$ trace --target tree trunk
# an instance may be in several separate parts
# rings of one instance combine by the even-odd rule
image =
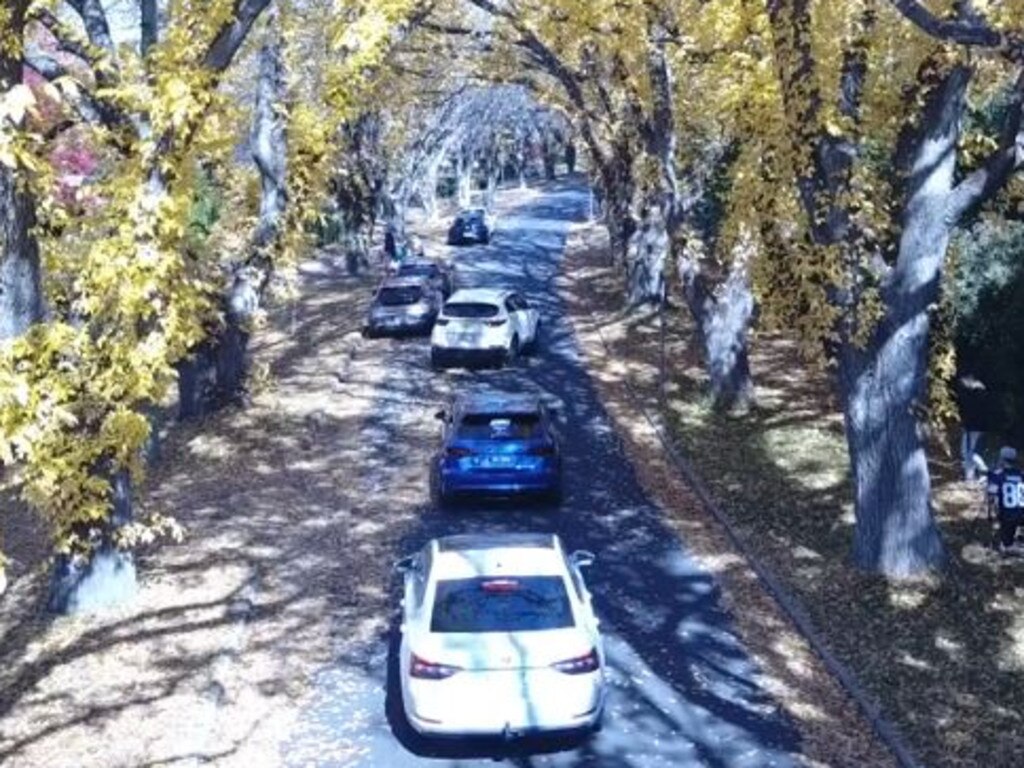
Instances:
[[[93,544],[91,554],[60,554],[55,558],[51,576],[48,600],[49,611],[62,614],[82,614],[125,604],[137,593],[136,570],[132,553],[119,549],[113,537],[116,531],[131,521],[133,515],[132,484],[127,471],[121,470],[111,473],[107,470],[99,473],[110,477],[112,513],[110,518],[96,524],[100,527],[86,534]]]
[[[472,163],[467,161],[464,155],[460,152],[457,158],[457,164],[456,168],[457,178],[457,195],[458,205],[463,208],[467,207],[471,204],[472,192]]]
[[[40,263],[38,245],[32,231],[35,224],[35,201],[19,171],[0,163],[0,340],[14,338],[21,335],[33,324],[42,318],[43,306],[40,282]],[[23,68],[20,56],[10,57],[0,54],[0,93],[6,92],[22,82]],[[23,34],[26,3],[18,2],[14,5],[10,30],[3,33],[20,39]]]
[[[628,262],[628,254],[630,241],[637,229],[637,223],[633,216],[629,198],[633,189],[619,186],[612,186],[602,183],[600,190],[601,194],[601,209],[609,236],[611,265],[620,265],[625,266]]]
[[[188,360],[179,365],[179,414],[182,419],[200,417],[222,405],[240,400],[243,395],[247,369],[246,358],[250,322],[257,311],[272,269],[282,221],[287,203],[286,175],[287,140],[284,110],[286,87],[281,38],[275,14],[268,17],[268,39],[261,48],[251,144],[254,161],[260,173],[261,197],[259,218],[253,238],[252,250],[245,263],[233,264],[230,285],[223,299],[224,327],[218,336],[200,346]]]
[[[559,148],[559,144],[556,138],[550,135],[545,135],[541,143],[542,157],[542,162],[544,170],[545,178],[550,181],[555,180],[556,176],[557,153]]]
[[[141,0],[140,5],[140,52],[144,58],[149,50],[158,42],[159,12],[157,0]]]
[[[845,349],[841,357],[845,428],[853,476],[856,523],[852,558],[859,567],[893,577],[913,576],[940,567],[944,557],[942,544],[933,518],[930,501],[930,478],[918,410],[926,393],[927,337],[927,313],[922,313],[905,326],[886,333],[879,348],[871,349],[866,358],[853,349]]]
[[[425,178],[420,186],[420,194],[427,219],[431,221],[437,220],[438,215],[437,186],[438,168],[433,165],[429,170]]]
[[[201,418],[214,410],[216,405],[217,378],[216,373],[216,345],[211,341],[206,341],[191,350],[189,356],[176,364],[178,387],[178,418],[182,421]]]
[[[703,361],[709,384],[709,394],[712,408],[721,412],[741,411],[748,407],[753,397],[753,388],[749,361],[748,342],[754,304],[745,254],[737,253],[724,282],[713,292],[700,270],[700,257],[690,253],[684,247],[679,256],[679,274],[686,303],[696,326],[703,353]]]
[[[894,577],[914,576],[942,566],[944,550],[931,508],[931,491],[922,415],[927,403],[930,308],[938,301],[942,268],[952,227],[946,216],[954,177],[960,117],[970,73],[965,67],[954,67],[936,87],[920,123],[922,127],[905,161],[909,171],[897,262],[882,289],[885,313],[867,348],[862,351],[848,341],[841,346],[840,365],[845,424],[854,480],[856,524],[853,558],[860,567]]]
[[[485,195],[485,207],[489,210],[493,209],[495,203],[497,187],[499,182],[499,176],[501,172],[501,162],[492,160],[488,164],[488,168]]]
[[[665,219],[659,206],[650,206],[641,218],[639,226],[630,239],[628,244],[626,265],[628,302],[630,306],[663,301],[665,288],[664,271],[669,253],[670,242]]]

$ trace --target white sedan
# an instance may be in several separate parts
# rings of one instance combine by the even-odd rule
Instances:
[[[495,363],[502,364],[514,361],[522,350],[536,346],[540,325],[540,312],[516,291],[496,289],[463,289],[455,292],[444,305],[435,323],[431,337],[431,363],[435,368],[453,364]]]
[[[517,736],[535,732],[587,731],[599,728],[605,700],[605,659],[598,626],[580,570],[594,561],[592,553],[580,551],[567,556],[557,535],[512,533],[450,536],[432,540],[419,552],[395,564],[404,575],[400,656],[400,673],[403,707],[407,720],[416,731],[428,736]]]

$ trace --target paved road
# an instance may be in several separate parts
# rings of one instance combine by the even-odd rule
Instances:
[[[481,385],[510,390],[543,391],[563,405],[566,493],[560,512],[474,507],[447,514],[425,507],[399,549],[408,554],[436,535],[485,529],[556,531],[571,549],[584,548],[598,553],[598,564],[587,572],[606,637],[612,689],[603,732],[583,742],[528,740],[507,745],[491,742],[428,743],[416,737],[401,719],[395,674],[395,632],[375,645],[347,655],[316,681],[316,695],[303,717],[303,727],[282,755],[293,765],[323,764],[381,768],[431,765],[484,766],[499,760],[518,766],[685,767],[759,768],[796,765],[800,734],[753,680],[754,666],[734,634],[713,580],[688,554],[640,486],[583,367],[553,283],[570,224],[584,215],[588,198],[577,189],[556,189],[507,213],[490,248],[463,248],[458,257],[462,285],[506,285],[521,290],[541,305],[546,324],[542,351],[508,371],[429,373],[426,340],[373,347],[389,372],[376,415],[363,431],[377,438],[382,461],[402,454],[401,433],[409,415],[395,399],[417,404],[440,402],[452,390]],[[372,489],[381,498],[367,502],[387,504],[386,489]],[[324,751],[325,741],[338,748]]]

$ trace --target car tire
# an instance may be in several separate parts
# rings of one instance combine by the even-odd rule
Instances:
[[[484,245],[488,245],[490,242],[491,237],[490,233],[486,233],[481,239],[481,243]]]
[[[532,355],[538,352],[540,348],[540,340],[543,330],[543,326],[542,321],[538,320],[533,337],[529,345],[529,353]]]
[[[442,512],[450,511],[452,505],[450,496],[445,493],[436,469],[432,469],[430,475],[430,497],[432,505],[435,510]]]
[[[512,366],[516,364],[520,355],[521,350],[518,335],[514,335],[506,352],[504,362],[505,366]]]
[[[560,484],[555,488],[550,490],[545,493],[543,499],[545,505],[550,507],[552,512],[557,512],[561,507],[564,497],[563,491]]]
[[[438,355],[432,352],[430,356],[430,366],[432,370],[437,371],[442,371],[446,368],[442,360]]]

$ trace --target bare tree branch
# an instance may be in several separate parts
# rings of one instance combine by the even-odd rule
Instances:
[[[916,0],[889,0],[901,15],[931,37],[970,46],[976,46],[988,48],[1002,48],[1007,42],[1005,36],[984,23],[978,13],[963,14],[958,19],[942,19]]]
[[[76,11],[81,18],[90,42],[103,50],[113,58],[117,51],[110,30],[105,11],[100,0],[68,0],[68,4]]]
[[[1014,172],[1024,166],[1024,133],[1021,128],[1024,115],[1024,67],[1019,73],[1011,96],[1001,134],[999,145],[979,168],[962,180],[951,192],[946,209],[946,222],[954,227],[965,215],[997,194]]]
[[[201,63],[206,69],[219,73],[227,68],[244,41],[252,25],[269,4],[271,0],[237,0],[235,7],[235,14],[221,29],[210,45]]]

